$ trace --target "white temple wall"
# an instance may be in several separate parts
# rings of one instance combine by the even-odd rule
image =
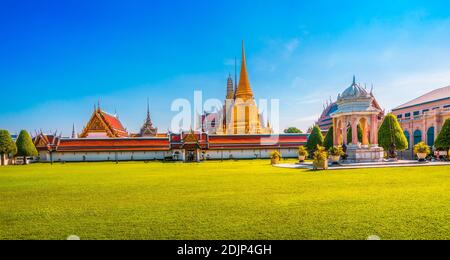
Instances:
[[[249,149],[247,150],[207,150],[205,154],[206,158],[211,160],[215,160],[240,159],[266,159],[270,158],[271,153],[275,149]],[[282,154],[283,158],[298,158],[298,149],[290,148],[292,149],[284,148],[279,150]]]
[[[135,161],[158,160],[162,160],[166,157],[171,155],[171,151],[149,151],[147,152],[85,152],[57,152],[53,153],[53,161],[56,162],[60,161],[67,162],[100,161]],[[49,156],[45,158],[41,158],[41,161],[50,161]]]
[[[163,151],[135,152],[58,152],[54,152],[52,155],[54,162],[81,162],[85,161],[89,162],[102,161],[139,161],[162,160],[169,156],[173,156],[178,151],[178,161],[184,161],[185,157],[184,150],[180,149],[181,150]],[[228,150],[206,150],[204,156],[205,159],[212,160],[245,159],[269,159],[271,153],[275,149],[248,149],[234,150],[230,149]],[[298,158],[298,150],[294,148],[288,149],[287,147],[279,150],[282,154],[283,158]],[[39,151],[39,160],[43,162],[50,162],[51,158],[49,152],[43,151]],[[203,157],[201,153],[200,155],[201,159]]]

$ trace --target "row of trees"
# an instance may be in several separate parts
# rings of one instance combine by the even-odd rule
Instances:
[[[32,139],[28,132],[24,130],[21,131],[15,143],[10,134],[7,130],[0,130],[0,147],[1,165],[5,165],[7,158],[23,157],[24,164],[28,163],[26,157],[36,156],[38,155],[38,151],[33,143]]]
[[[379,129],[378,136],[378,143],[380,147],[382,147],[389,152],[390,156],[395,156],[395,151],[402,151],[408,149],[408,141],[395,115],[388,113]],[[333,147],[333,134],[334,130],[332,126],[328,131],[325,137],[323,136],[319,126],[314,126],[308,140],[306,147],[308,150],[309,154],[313,154],[317,148],[317,146],[324,146],[327,150]],[[439,150],[448,151],[450,148],[450,118],[445,123],[435,142],[435,148]],[[362,130],[358,125],[358,138],[360,142],[362,139]],[[351,128],[348,132],[348,140],[351,140],[352,132],[351,134]]]

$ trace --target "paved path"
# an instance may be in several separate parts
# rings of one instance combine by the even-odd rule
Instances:
[[[345,163],[338,165],[330,166],[328,170],[337,170],[354,169],[377,168],[403,167],[418,167],[441,166],[445,166],[450,165],[450,162],[428,162],[408,161],[387,162],[373,163]],[[276,167],[282,168],[299,169],[313,169],[312,163],[304,163],[300,164],[280,164],[274,166]]]

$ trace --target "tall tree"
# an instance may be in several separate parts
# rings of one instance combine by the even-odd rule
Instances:
[[[313,127],[310,135],[307,142],[306,146],[311,156],[316,150],[318,145],[322,146],[324,141],[324,138],[319,127],[317,125]]]
[[[448,151],[450,148],[450,119],[447,119],[444,124],[436,140],[435,145],[436,149]]]
[[[396,156],[395,150],[400,151],[408,149],[408,142],[400,125],[398,121],[396,116],[391,113],[385,117],[383,122],[379,130],[378,137],[378,141],[379,145],[389,152],[389,158],[395,158]]]
[[[22,163],[27,164],[27,162],[26,158],[32,156],[37,156],[38,152],[28,132],[24,130],[22,130],[19,135],[16,142],[17,148],[17,156],[19,156],[23,157],[24,162]]]
[[[16,145],[11,137],[10,133],[6,130],[0,130],[0,149],[1,163],[0,165],[5,165],[6,156],[7,157],[13,156],[17,153],[17,149]]]
[[[284,133],[288,134],[291,133],[295,133],[302,134],[303,132],[299,129],[295,127],[290,127],[286,129],[285,128]]]
[[[334,128],[335,127],[331,126],[328,131],[324,139],[324,141],[323,146],[325,147],[327,151],[332,147],[334,146]]]

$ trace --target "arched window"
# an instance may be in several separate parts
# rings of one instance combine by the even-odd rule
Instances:
[[[428,146],[432,147],[433,145],[434,147],[435,137],[435,129],[434,127],[430,127],[427,132],[427,142]]]
[[[410,133],[408,131],[404,131],[404,134],[407,140],[408,144],[408,148],[412,147],[410,145]]]
[[[414,145],[418,144],[418,143],[422,142],[422,132],[420,130],[416,130],[414,133]]]

